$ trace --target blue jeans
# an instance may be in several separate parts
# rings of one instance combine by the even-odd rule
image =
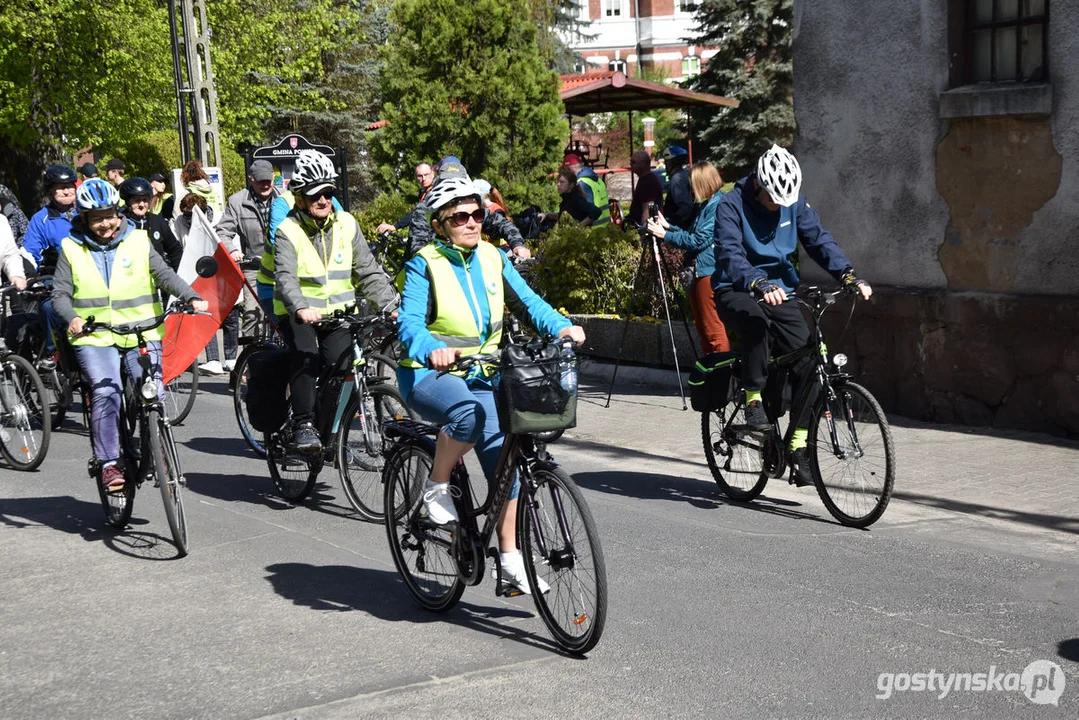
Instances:
[[[492,389],[483,385],[470,384],[460,377],[448,374],[440,376],[436,373],[430,373],[414,387],[407,400],[408,405],[427,421],[441,425],[444,432],[451,438],[460,442],[473,444],[488,483],[493,482],[504,435],[500,429],[496,405]],[[515,481],[508,499],[517,499],[519,491],[519,481]]]
[[[59,333],[66,332],[67,324],[54,312],[52,299],[50,296],[40,304],[39,314],[44,320],[46,333],[45,338],[45,351],[47,355],[51,355],[55,350],[55,344],[53,333],[55,331]]]
[[[138,347],[123,349],[113,346],[102,347],[88,346],[76,346],[75,351],[79,364],[91,387],[91,434],[94,456],[101,461],[108,462],[117,460],[121,453],[119,430],[119,415],[122,389],[121,380],[121,360],[131,378],[140,378],[142,372],[138,362]],[[164,388],[161,382],[161,341],[149,341],[148,345],[154,376],[158,383],[159,399],[164,403]]]

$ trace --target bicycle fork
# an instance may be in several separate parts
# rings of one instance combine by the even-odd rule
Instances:
[[[827,395],[824,411],[833,448],[833,453],[839,460],[857,459],[865,455],[859,443],[852,408],[833,388],[830,383],[824,382]],[[846,424],[850,441],[848,445],[841,443],[835,414],[839,415]],[[832,413],[832,408],[836,408],[836,413]]]

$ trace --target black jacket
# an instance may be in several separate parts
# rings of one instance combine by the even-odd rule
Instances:
[[[125,210],[124,215],[133,224],[136,229],[145,229],[154,248],[174,272],[178,269],[183,252],[183,246],[175,236],[170,228],[169,224],[162,216],[151,213],[142,218],[134,217]]]

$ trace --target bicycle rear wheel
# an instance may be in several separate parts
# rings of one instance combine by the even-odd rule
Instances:
[[[763,461],[764,436],[762,432],[749,430],[745,425],[745,402],[740,399],[734,399],[721,409],[702,413],[701,420],[702,438],[707,464],[721,492],[729,498],[738,501],[749,501],[757,497],[763,490],[768,480]]]
[[[17,470],[30,471],[39,467],[44,460],[48,450],[51,432],[51,420],[47,394],[41,379],[29,361],[15,354],[9,354],[0,359],[0,453],[11,467]]]
[[[246,403],[249,358],[253,354],[263,347],[259,346],[254,349],[250,347],[244,350],[237,362],[234,371],[233,403],[235,415],[243,438],[258,456],[265,456],[266,452],[265,446],[262,436],[251,426]]]
[[[181,557],[188,554],[188,532],[182,494],[184,482],[181,472],[178,458],[170,427],[160,418],[157,410],[149,410],[146,420],[152,464],[155,480],[160,489],[172,537]]]
[[[881,517],[889,502],[894,483],[895,455],[893,440],[887,420],[879,404],[869,391],[855,383],[848,382],[834,387],[837,397],[835,403],[820,402],[817,415],[809,430],[808,451],[819,496],[830,513],[842,524],[863,529]],[[830,434],[834,426],[836,443]]]
[[[171,425],[179,425],[187,418],[193,407],[198,388],[199,375],[196,361],[184,372],[165,385],[165,410]]]
[[[362,519],[372,522],[382,522],[384,518],[384,489],[381,482],[384,463],[385,437],[383,423],[391,419],[414,418],[395,388],[385,385],[376,385],[368,388],[361,405],[354,396],[344,411],[336,442],[338,471],[346,497]]]
[[[312,492],[323,463],[321,453],[312,456],[290,451],[284,441],[283,434],[290,432],[288,425],[283,429],[275,433],[264,435],[264,444],[266,448],[266,457],[271,477],[280,495],[291,503],[300,503]]]
[[[526,573],[538,612],[558,645],[569,652],[585,653],[597,644],[603,632],[606,617],[607,587],[604,557],[595,522],[579,488],[569,475],[556,466],[544,464],[535,468],[531,474],[536,486],[533,492],[522,482],[522,493],[528,493],[518,504],[518,544],[524,557]],[[536,592],[541,580],[551,586],[547,593]]]
[[[419,513],[424,485],[431,472],[434,448],[432,443],[404,440],[393,447],[387,455],[383,478],[385,492],[384,503],[387,534],[393,560],[409,592],[423,608],[436,612],[446,612],[458,602],[466,586],[459,575],[454,555],[452,535],[446,526],[430,526],[420,520]]]
[[[135,474],[138,470],[128,464],[125,469],[125,485],[120,491],[110,493],[101,485],[100,478],[101,468],[99,463],[96,471],[91,475],[97,488],[107,524],[113,527],[122,528],[126,526],[131,517],[136,489]]]

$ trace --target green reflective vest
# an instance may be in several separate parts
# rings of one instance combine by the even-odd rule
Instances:
[[[610,222],[609,201],[605,183],[601,180],[588,177],[583,178],[578,178],[578,182],[586,185],[592,191],[592,202],[594,206],[602,208],[601,214],[593,223],[593,225],[600,225]]]
[[[347,212],[339,211],[335,215],[330,231],[322,236],[323,249],[321,256],[297,220],[290,215],[278,226],[278,232],[283,233],[295,249],[297,261],[296,274],[299,280],[301,293],[310,308],[320,311],[324,315],[355,303],[355,292],[352,282],[353,256],[353,241],[358,230],[355,218]],[[274,302],[275,313],[279,315],[287,314],[288,310],[275,291]]]
[[[111,272],[110,282],[106,284],[89,248],[66,237],[62,242],[62,251],[70,264],[74,290],[72,299],[76,314],[83,319],[93,316],[95,321],[115,325],[133,324],[149,320],[162,313],[160,298],[152,277],[149,263],[151,244],[146,230],[133,230],[115,249]],[[106,332],[98,332],[73,340],[71,344],[100,347],[117,346],[123,348],[135,347],[138,341],[136,335],[116,335]],[[146,340],[162,340],[164,333],[163,325],[143,333]]]
[[[502,253],[491,244],[481,241],[474,250],[475,256],[471,270],[468,264],[464,264],[467,288],[459,282],[452,263],[440,250],[437,243],[430,243],[417,253],[427,261],[437,316],[427,327],[432,336],[464,355],[497,352],[501,340],[504,311],[504,285],[502,275],[504,260]],[[471,275],[477,262],[487,294],[491,321],[488,335],[484,338],[485,328],[479,327],[476,318],[482,317],[482,309],[476,296]],[[424,365],[406,357],[398,362],[403,367],[419,368]],[[451,248],[448,252],[460,252]],[[464,372],[454,372],[460,376]]]
[[[269,238],[264,245],[264,252],[260,261],[260,266],[257,272],[256,279],[258,283],[270,286],[274,286],[274,256],[273,245],[275,238]],[[295,207],[295,197],[292,191],[285,191],[278,196],[284,199],[287,204],[290,211]]]

